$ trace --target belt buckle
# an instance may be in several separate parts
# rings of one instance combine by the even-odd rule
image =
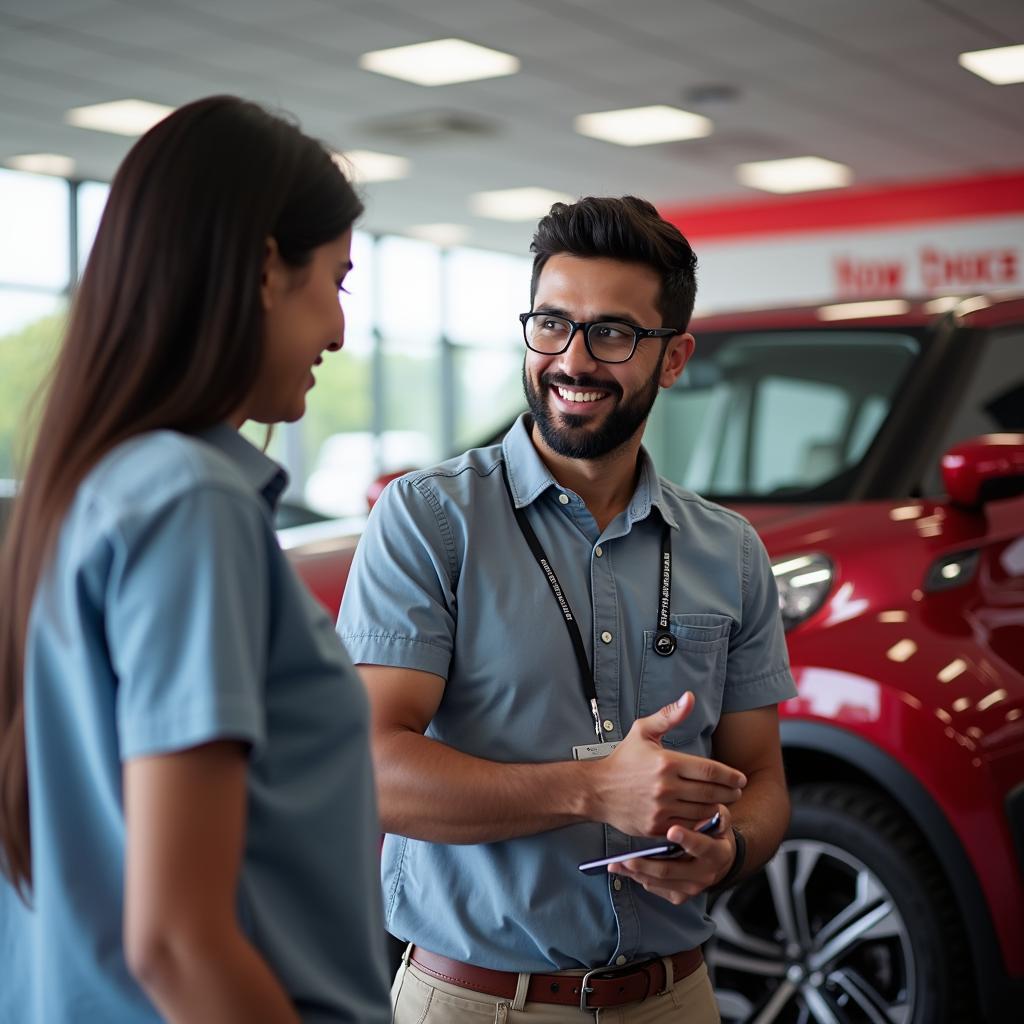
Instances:
[[[648,960],[633,962],[618,967],[609,965],[589,970],[581,980],[580,1011],[588,1013],[595,1012],[600,1008],[587,1006],[587,995],[594,990],[588,983],[590,979],[596,975],[605,976],[610,978],[644,969],[656,962],[660,962],[660,958],[656,957]],[[648,974],[648,989],[644,999],[650,997],[650,978]],[[665,979],[667,982],[667,972],[665,972]]]
[[[589,970],[583,977],[580,984],[580,1003],[579,1008],[581,1012],[588,1013],[596,1013],[598,1007],[588,1007],[587,1002],[588,994],[594,990],[588,984],[589,980],[594,976],[605,972],[608,968],[604,968],[597,968]]]

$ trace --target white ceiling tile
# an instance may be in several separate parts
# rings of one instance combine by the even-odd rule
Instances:
[[[444,221],[470,224],[475,243],[522,252],[530,229],[471,219],[464,199],[470,191],[536,184],[572,193],[637,192],[667,205],[751,195],[732,179],[737,162],[811,153],[850,163],[860,183],[907,180],[1024,166],[1024,108],[1019,87],[994,88],[957,67],[955,57],[960,50],[1024,41],[1024,3],[1019,0],[857,0],[464,0],[68,0],[4,0],[0,9],[0,152],[67,151],[92,173],[111,174],[131,141],[68,127],[61,122],[66,107],[130,95],[176,105],[217,90],[239,93],[295,113],[309,131],[339,146],[370,148],[406,156],[414,163],[411,179],[368,187],[367,227],[399,231],[404,224]],[[455,34],[521,57],[522,73],[502,79],[427,89],[359,70],[355,60],[361,52]],[[657,102],[677,105],[712,118],[716,131],[705,140],[630,149],[576,136],[571,127],[575,114]],[[396,139],[378,133],[382,120],[448,110],[490,122],[491,135]],[[689,90],[710,83],[734,87],[734,101],[693,106]]]

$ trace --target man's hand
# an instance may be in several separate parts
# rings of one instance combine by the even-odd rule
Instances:
[[[719,805],[732,804],[739,799],[747,780],[742,772],[714,760],[664,749],[661,742],[663,735],[687,718],[694,706],[694,695],[688,691],[676,702],[647,717],[636,720],[624,740],[608,758],[589,763],[592,774],[594,804],[592,818],[606,823],[629,835],[663,838],[673,826],[693,827],[711,816]]]
[[[658,896],[678,906],[715,884],[727,874],[735,856],[735,841],[728,809],[723,806],[719,809],[723,818],[715,835],[706,835],[677,825],[668,830],[667,840],[680,844],[686,852],[678,857],[661,859],[640,858],[608,866],[609,872],[630,878],[650,893]]]

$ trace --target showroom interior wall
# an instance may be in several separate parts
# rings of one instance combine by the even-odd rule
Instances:
[[[517,315],[529,306],[530,258],[466,248],[443,249],[423,240],[355,232],[352,265],[343,300],[347,324],[344,350],[325,359],[302,421],[275,430],[268,451],[287,466],[292,477],[291,496],[326,514],[356,515],[365,511],[366,487],[378,473],[433,462],[489,436],[523,405],[520,376],[523,349]],[[56,351],[71,295],[88,256],[108,191],[106,184],[0,169],[0,221],[5,228],[0,245],[0,480],[17,479],[20,455],[31,438],[33,409]],[[260,445],[266,440],[266,429],[250,424],[246,433]]]

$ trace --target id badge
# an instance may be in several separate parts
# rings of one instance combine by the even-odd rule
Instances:
[[[601,759],[610,755],[619,745],[621,741],[611,741],[609,742],[597,743],[573,746],[572,750],[574,759],[580,761],[584,760]]]

